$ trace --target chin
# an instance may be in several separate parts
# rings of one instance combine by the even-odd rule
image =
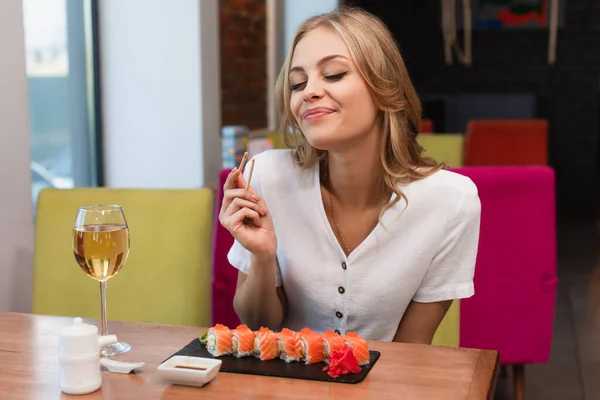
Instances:
[[[319,150],[325,151],[331,148],[332,144],[330,141],[326,141],[316,140],[318,141],[312,140],[308,140],[309,144],[316,149]]]
[[[340,138],[333,135],[329,132],[304,132],[305,136],[310,145],[315,148],[319,150],[327,150],[334,146],[340,142]]]

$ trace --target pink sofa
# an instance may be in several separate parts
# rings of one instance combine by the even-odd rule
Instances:
[[[461,301],[461,327],[460,346],[465,347],[495,349],[500,351],[501,364],[545,363],[549,359],[551,342],[557,280],[556,273],[556,244],[554,174],[550,167],[469,167],[457,168],[453,171],[470,177],[478,187],[482,208],[480,239],[475,276],[475,296]]]
[[[524,389],[523,364],[546,363],[550,357],[557,281],[556,268],[555,183],[553,169],[545,166],[523,166],[519,167],[465,167],[452,169],[458,173],[470,177],[478,187],[482,207],[479,249],[475,273],[475,294],[472,298],[461,300],[460,321],[460,346],[469,348],[492,349],[499,351],[501,365],[513,365],[517,397],[522,399]]]
[[[220,323],[233,328],[237,326],[240,321],[233,307],[233,301],[237,280],[237,269],[230,265],[227,259],[227,255],[234,241],[233,237],[226,229],[221,226],[218,217],[223,197],[223,185],[231,169],[225,169],[220,172],[216,203],[215,218],[213,230],[212,277],[211,326]]]

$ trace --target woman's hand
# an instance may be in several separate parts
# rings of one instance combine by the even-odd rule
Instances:
[[[238,169],[234,168],[229,175],[224,185],[224,196],[219,216],[219,220],[222,226],[227,229],[242,246],[256,256],[275,256],[277,245],[273,222],[264,202],[251,188],[245,189],[246,181]]]

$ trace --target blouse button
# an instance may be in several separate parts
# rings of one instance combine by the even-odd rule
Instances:
[[[340,331],[336,329],[334,332],[339,335],[340,335]]]
[[[344,270],[348,269],[347,268],[347,265],[344,261],[342,264],[343,271]]]
[[[337,317],[341,319],[343,316],[343,314],[341,312],[337,311],[336,314]]]
[[[345,291],[344,287],[340,286],[339,288],[338,286],[338,291],[340,294],[344,294],[345,292]]]

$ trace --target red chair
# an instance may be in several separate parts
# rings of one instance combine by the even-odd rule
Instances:
[[[434,132],[434,128],[433,121],[429,119],[423,119],[421,124],[421,128],[419,133],[425,133],[425,134]]]
[[[514,365],[517,393],[523,393],[523,364],[546,363],[550,357],[557,281],[556,267],[555,176],[551,167],[526,166],[522,167],[465,167],[453,169],[453,171],[471,178],[478,188],[482,208],[481,215],[480,238],[474,279],[475,293],[473,297],[461,300],[460,321],[460,347],[490,349],[499,351],[501,365]]]
[[[469,120],[465,141],[465,166],[506,166],[529,165],[548,165],[548,121],[539,119],[535,120]]]

